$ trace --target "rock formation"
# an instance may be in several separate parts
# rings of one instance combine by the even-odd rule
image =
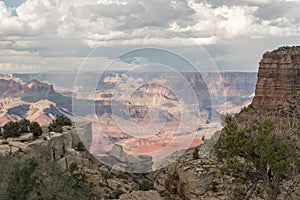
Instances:
[[[70,164],[74,162],[79,166],[83,166],[82,162],[84,161],[83,154],[79,152],[83,150],[84,152],[85,148],[80,139],[77,131],[80,131],[82,136],[85,134],[86,139],[85,143],[88,143],[88,138],[91,138],[91,124],[84,124],[77,128],[70,126],[63,127],[63,133],[44,133],[44,135],[37,140],[33,140],[32,133],[25,134],[18,138],[9,138],[6,140],[0,141],[0,155],[11,155],[18,154],[37,157],[43,160],[50,160],[58,162],[61,166],[63,170],[67,170]],[[87,145],[86,148],[90,148]]]
[[[99,156],[99,159],[113,168],[117,170],[127,172],[134,173],[138,173],[150,171],[152,170],[153,161],[151,156],[143,155],[138,155],[136,156],[126,153],[121,145],[115,144],[112,149],[108,153],[108,154],[103,156]]]
[[[21,118],[26,118],[31,121],[35,121],[43,125],[49,124],[57,115],[63,115],[71,117],[70,108],[72,105],[68,98],[54,91],[53,86],[34,80],[32,80],[25,84],[21,81],[19,79],[8,76],[0,76],[0,125],[3,125],[9,121],[13,121],[23,119]]]
[[[299,100],[300,90],[300,46],[296,47],[282,47],[274,51],[265,53],[262,58],[260,62],[258,77],[258,81],[256,87],[255,96],[252,103],[252,107],[259,110],[267,110],[274,109],[275,107],[286,103],[286,101],[292,101],[298,98]]]

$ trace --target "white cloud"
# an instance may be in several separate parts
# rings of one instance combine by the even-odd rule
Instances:
[[[17,16],[13,16],[14,8],[7,8],[4,3],[0,1],[0,45],[1,49],[0,54],[5,54],[7,58],[1,58],[0,63],[10,63],[17,65],[23,62],[33,63],[28,59],[33,59],[38,65],[50,67],[47,62],[53,63],[50,57],[61,57],[74,58],[87,55],[92,48],[100,44],[106,49],[102,51],[105,58],[109,53],[106,47],[135,46],[143,45],[192,46],[196,44],[209,45],[217,44],[224,40],[243,37],[252,38],[267,38],[273,36],[280,36],[291,37],[300,35],[300,17],[298,13],[300,3],[296,0],[245,0],[241,1],[237,0],[230,1],[220,0],[128,0],[124,1],[114,0],[62,0],[28,0],[15,9]],[[59,59],[57,68],[68,65],[67,61],[73,63],[70,59]],[[160,27],[155,29],[146,27]],[[115,51],[112,47],[109,51]]]

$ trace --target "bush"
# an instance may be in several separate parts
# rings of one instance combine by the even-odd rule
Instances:
[[[199,149],[197,148],[195,148],[193,154],[193,158],[195,159],[199,159]]]
[[[78,170],[78,167],[76,163],[74,162],[72,162],[69,167],[69,170],[71,174]]]
[[[33,135],[33,136],[35,139],[42,135],[43,132],[40,125],[36,122],[31,122],[33,123],[30,123],[29,127]]]
[[[65,126],[72,125],[72,123],[70,119],[65,116],[57,116],[55,120],[53,120],[51,124],[48,127],[49,131],[52,132],[56,132],[61,133],[63,132],[63,128],[61,127]]]
[[[63,131],[63,130],[62,126],[58,125],[59,126],[54,126],[54,127],[50,125],[51,126],[48,126],[49,131],[51,132],[62,133]]]
[[[29,200],[32,199],[44,199],[61,200],[59,199],[69,200],[78,199],[83,200],[87,200],[91,199],[93,186],[87,180],[85,175],[81,173],[74,173],[70,175],[62,173],[60,168],[52,162],[44,161],[42,162],[34,158],[5,157],[0,157],[0,175],[1,179],[0,184],[0,200],[19,199]]]
[[[10,122],[6,123],[3,127],[3,135],[5,138],[12,137],[19,137],[21,134],[21,130],[20,126],[18,122]]]
[[[154,186],[155,185],[151,182],[147,180],[143,180],[139,185],[139,190],[146,191],[153,190]]]
[[[28,133],[29,132],[28,128],[30,124],[30,121],[26,119],[21,119],[19,122],[20,129],[21,133]]]
[[[74,150],[81,151],[85,151],[86,149],[83,143],[81,141],[77,146],[73,147],[76,149]]]
[[[258,180],[262,181],[263,186],[266,190],[268,199],[277,199],[280,182],[293,170],[297,171],[300,159],[295,140],[291,138],[285,133],[284,124],[278,124],[275,127],[275,123],[268,119],[262,120],[255,118],[249,121],[247,115],[245,119],[227,116],[225,120],[226,124],[223,134],[218,141],[215,147],[216,154],[219,161],[223,163],[224,172],[228,172],[228,174],[235,174],[234,181],[237,185],[246,181],[255,184]],[[237,191],[239,195],[245,195],[243,187],[242,189]]]
[[[218,191],[218,189],[217,185],[218,185],[214,180],[211,184],[211,188],[213,192],[217,193]]]
[[[37,122],[34,122],[30,123],[30,121],[26,119],[22,119],[18,122],[10,122],[6,123],[3,127],[3,134],[2,134],[5,138],[12,137],[18,137],[23,133],[29,133],[29,129],[33,134],[33,135],[36,139],[38,137],[42,134],[42,130],[40,126]]]
[[[7,173],[6,180],[2,177],[2,181],[6,181],[6,183],[3,188],[0,189],[1,193],[1,197],[4,199],[28,199],[31,194],[34,190],[35,185],[38,178],[35,173],[38,166],[38,163],[36,159],[32,158],[28,159],[27,159],[20,161],[15,161],[15,162],[10,170],[5,173]]]

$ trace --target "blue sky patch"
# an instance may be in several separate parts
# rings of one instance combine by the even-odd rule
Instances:
[[[0,0],[1,1],[3,1],[7,7],[17,7],[26,1],[27,0]]]

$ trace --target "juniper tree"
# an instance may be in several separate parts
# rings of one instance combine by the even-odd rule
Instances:
[[[268,199],[273,200],[277,199],[280,181],[285,177],[292,168],[300,169],[296,166],[299,164],[299,157],[294,140],[290,136],[282,134],[276,125],[268,119],[264,120],[253,119],[251,124],[239,124],[239,118],[228,116],[225,119],[225,127],[221,137],[215,147],[216,153],[219,160],[223,165],[222,170],[233,177],[236,180],[243,182],[250,181],[255,186],[258,181],[261,180],[264,186]]]

